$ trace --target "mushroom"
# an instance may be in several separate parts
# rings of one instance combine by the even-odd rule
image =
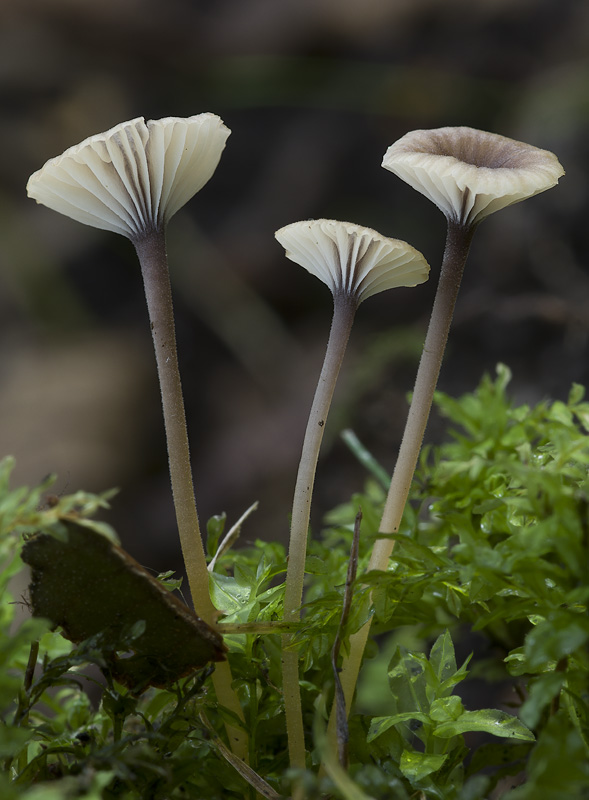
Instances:
[[[390,288],[416,286],[428,278],[429,267],[422,254],[403,241],[387,238],[373,230],[352,223],[320,219],[293,223],[278,230],[274,236],[285,249],[287,258],[302,266],[325,283],[333,295],[334,309],[330,334],[323,366],[311,410],[305,436],[295,491],[293,506],[285,607],[285,617],[298,617],[302,598],[303,575],[312,491],[319,450],[332,397],[357,308],[368,297]]]
[[[320,447],[333,394],[357,308],[368,297],[386,289],[423,283],[428,277],[429,267],[423,256],[407,243],[385,237],[373,230],[352,223],[321,219],[293,223],[278,230],[274,236],[285,249],[287,258],[302,266],[325,283],[333,294],[334,309],[327,349],[307,425],[297,477],[293,503],[284,604],[284,620],[289,623],[300,619],[308,529],[313,488]],[[291,767],[304,767],[305,755],[299,688],[298,653],[287,634],[283,643],[283,685]]]
[[[381,165],[395,174],[436,204],[448,219],[464,227],[471,227],[495,211],[542,192],[556,185],[564,172],[555,154],[502,136],[465,127],[446,127],[432,130],[419,130],[408,133],[388,148]]]
[[[122,123],[103,133],[92,136],[49,161],[31,176],[27,184],[27,195],[48,207],[85,224],[122,234],[133,242],[141,265],[161,389],[172,487],[180,539],[190,587],[196,612],[208,622],[212,622],[214,610],[208,592],[208,579],[195,502],[184,407],[177,356],[172,299],[165,244],[166,222],[212,177],[230,132],[217,115],[206,113],[183,119],[173,117],[145,122],[141,117]]]
[[[389,534],[398,531],[427,424],[460,284],[472,237],[479,222],[495,211],[544,191],[556,185],[564,172],[555,154],[502,136],[465,127],[446,127],[441,129],[415,131],[407,134],[389,148],[383,160],[383,166],[396,174],[435,203],[446,216],[448,225],[446,244],[436,296],[416,380],[412,401],[380,528],[381,532]],[[393,539],[376,541],[369,569],[384,569],[394,545]]]
[[[209,112],[185,118],[170,117],[146,122],[141,117],[122,123],[103,133],[92,136],[49,161],[29,178],[27,195],[48,207],[85,224],[122,234],[131,240],[136,250],[141,266],[160,384],[174,504],[182,551],[195,611],[209,624],[214,624],[216,613],[209,594],[209,579],[195,501],[184,406],[177,354],[173,307],[165,240],[166,226],[171,217],[206,184],[215,171],[230,132],[219,117]],[[243,712],[231,684],[229,665],[224,661],[214,672],[213,680],[219,702],[243,718]],[[247,758],[247,738],[244,731],[229,725],[227,729],[232,748],[239,756]]]
[[[49,161],[29,178],[26,191],[30,197],[54,210],[88,225],[122,234],[135,242],[151,232],[163,230],[171,217],[207,183],[216,169],[230,132],[217,115],[206,113],[183,119],[172,117],[146,121],[141,117],[122,123],[103,133],[92,136]]]
[[[396,174],[437,205],[447,218],[447,236],[439,281],[404,432],[379,529],[381,533],[389,535],[398,531],[409,492],[427,424],[464,268],[473,234],[480,221],[495,211],[544,191],[556,185],[564,170],[553,153],[501,136],[465,127],[447,127],[433,130],[419,130],[408,133],[389,148],[381,165]],[[353,695],[370,627],[368,623],[350,639],[350,651],[342,666],[341,680],[347,704]],[[386,570],[395,542],[390,538],[376,540],[367,570]],[[333,741],[334,715],[332,711],[330,726]]]

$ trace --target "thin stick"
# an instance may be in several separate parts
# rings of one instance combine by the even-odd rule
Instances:
[[[353,584],[356,578],[358,559],[360,532],[362,517],[362,512],[360,508],[355,519],[353,538],[345,585],[341,617],[331,653],[332,667],[335,685],[334,690],[334,704],[336,715],[338,750],[338,757],[341,768],[348,769],[348,751],[349,733],[345,700],[339,675],[338,662],[342,639],[352,605]]]
[[[217,561],[235,542],[240,535],[242,523],[259,507],[259,502],[255,501],[242,515],[230,529],[219,544],[216,552],[210,561],[207,568],[209,573],[213,572]]]
[[[342,292],[334,294],[334,313],[325,358],[308,420],[297,478],[293,503],[284,606],[284,621],[288,623],[300,620],[307,543],[312,493],[320,447],[333,394],[352,326],[357,306],[355,298]],[[292,767],[305,768],[305,746],[299,680],[299,662],[298,649],[291,635],[284,635],[282,657],[283,689],[290,761]]]
[[[418,371],[412,400],[398,457],[388,494],[379,530],[384,534],[397,533],[407,499],[422,443],[444,354],[458,292],[475,227],[466,227],[449,220],[446,243],[438,286]],[[350,708],[371,624],[369,620],[350,640],[350,650],[348,658],[344,660],[340,677],[348,710]],[[367,570],[386,570],[394,545],[394,539],[379,539],[375,543]],[[330,741],[334,742],[335,732],[335,716],[332,709],[329,728]]]

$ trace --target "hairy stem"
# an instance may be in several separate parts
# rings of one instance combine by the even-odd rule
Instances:
[[[157,365],[162,401],[173,497],[181,546],[191,594],[196,613],[209,624],[213,624],[214,608],[209,596],[207,567],[195,501],[183,396],[177,354],[173,305],[165,245],[165,232],[155,231],[136,241],[135,245],[141,266]]]
[[[320,447],[333,394],[352,326],[357,306],[356,298],[337,293],[334,297],[334,313],[325,358],[308,420],[296,482],[292,513],[284,607],[284,622],[295,622],[300,619],[310,511],[313,488]],[[305,768],[305,748],[299,680],[299,662],[298,649],[291,634],[283,635],[282,669],[284,698],[290,761],[292,767]]]
[[[444,254],[438,286],[417,375],[411,404],[399,452],[379,529],[381,533],[390,534],[398,531],[422,444],[447,341],[456,301],[474,229],[449,220]],[[370,620],[351,638],[349,655],[344,661],[340,677],[346,702],[346,708],[350,708],[370,628]],[[389,539],[376,540],[367,570],[386,570],[395,540]],[[329,727],[332,743],[335,736],[335,718],[332,710]]]
[[[398,456],[386,501],[379,530],[384,533],[397,533],[410,489],[422,444],[442,363],[458,293],[474,229],[464,227],[453,222],[449,222],[445,249],[437,291],[417,375],[411,404]],[[394,544],[394,540],[382,539],[375,543],[368,569],[386,569]]]
[[[182,552],[195,612],[210,625],[215,624],[215,609],[209,596],[209,578],[195,501],[183,396],[178,364],[173,307],[165,243],[165,230],[157,230],[134,241],[142,272],[160,385],[174,505]],[[220,662],[216,667],[212,678],[219,703],[227,707],[243,719],[241,706],[231,684],[231,672],[228,662]],[[227,731],[232,748],[241,757],[247,756],[247,737],[242,730],[227,725]]]

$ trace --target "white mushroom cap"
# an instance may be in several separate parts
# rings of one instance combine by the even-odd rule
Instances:
[[[556,185],[564,171],[555,154],[502,136],[465,127],[446,127],[437,129],[411,131],[389,147],[381,165],[391,171],[436,204],[448,219],[470,227],[495,211],[544,191]]]
[[[371,229],[351,223],[332,220],[320,219],[296,222],[282,228],[275,233],[276,240],[285,248],[287,258],[302,266],[325,283],[334,295],[343,294],[355,298],[358,304],[370,296],[387,289],[403,286],[414,286],[428,280],[429,266],[421,253],[403,241],[388,238]]]
[[[187,118],[167,118],[145,122],[141,117],[122,123],[103,133],[92,136],[49,161],[29,178],[27,194],[40,203],[85,224],[119,233],[134,239],[152,230],[161,228],[213,175],[230,132],[217,115],[204,113]]]

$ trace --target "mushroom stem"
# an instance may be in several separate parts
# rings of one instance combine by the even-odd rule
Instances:
[[[476,226],[465,226],[449,218],[446,242],[439,281],[417,375],[412,399],[398,456],[385,505],[379,531],[386,534],[397,533],[407,500],[432,404],[459,289],[471,242]],[[350,638],[350,649],[348,657],[344,659],[340,678],[348,710],[351,704],[371,623],[369,620],[359,631]],[[393,539],[380,539],[375,542],[367,570],[386,570],[395,543]],[[335,715],[332,709],[329,727],[330,743],[335,747]]]
[[[161,392],[171,480],[174,504],[182,552],[195,612],[209,624],[215,625],[215,609],[209,595],[209,575],[200,530],[194,492],[183,396],[178,363],[172,298],[165,242],[165,229],[157,229],[133,240],[141,267],[155,352]],[[228,708],[243,720],[243,711],[233,688],[229,663],[225,661],[217,664],[212,679],[219,703]],[[246,761],[248,754],[247,734],[242,730],[226,724],[227,733],[233,752]]]
[[[307,424],[298,471],[293,502],[284,606],[284,620],[289,621],[300,618],[300,608],[302,597],[306,547],[313,487],[320,448],[332,398],[350,334],[357,306],[356,299],[342,292],[334,296],[334,310],[328,343],[322,369]]]
[[[214,608],[208,592],[208,574],[195,501],[183,396],[178,363],[172,298],[165,244],[165,233],[163,229],[153,231],[133,241],[141,267],[156,358],[161,393],[174,505],[182,551],[195,612],[209,624],[214,624]]]
[[[308,420],[297,477],[293,502],[283,617],[285,622],[298,622],[300,618],[311,502],[318,457],[329,409],[357,308],[357,298],[340,290],[334,294],[334,310],[329,338],[323,365]],[[305,748],[299,680],[299,660],[298,649],[290,633],[283,637],[282,667],[284,700],[290,761],[292,767],[305,768]]]
[[[472,238],[475,228],[464,226],[449,220],[446,243],[438,286],[417,374],[413,395],[399,452],[383,513],[379,531],[385,533],[396,533],[399,527],[415,471],[429,416],[443,358],[459,289]],[[394,544],[394,540],[382,539],[375,542],[368,569],[386,569]]]

